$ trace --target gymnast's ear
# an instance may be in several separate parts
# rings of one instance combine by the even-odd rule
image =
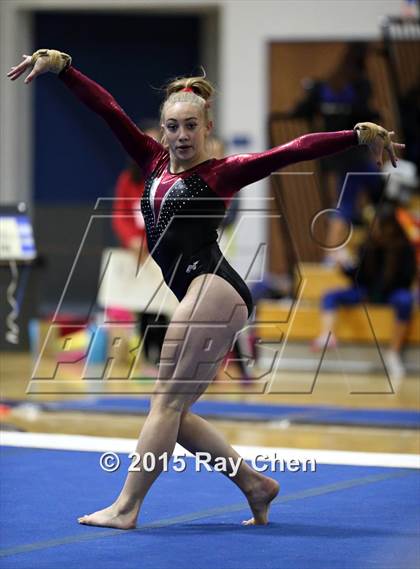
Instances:
[[[159,127],[159,135],[160,133],[159,141],[162,146],[167,149],[168,147],[167,138],[166,140],[165,131],[163,120]]]

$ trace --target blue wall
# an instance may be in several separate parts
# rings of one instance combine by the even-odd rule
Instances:
[[[75,66],[110,91],[129,115],[136,121],[146,117],[157,117],[162,93],[151,87],[160,87],[170,78],[180,75],[196,73],[201,62],[199,57],[200,19],[196,16],[176,15],[170,16],[129,14],[40,12],[35,15],[35,46],[53,48],[72,54]],[[93,206],[98,196],[112,196],[115,180],[127,161],[126,155],[104,122],[80,103],[54,75],[48,74],[35,81],[34,196],[36,204],[43,204],[75,202]]]

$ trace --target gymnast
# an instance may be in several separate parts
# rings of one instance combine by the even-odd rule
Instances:
[[[151,452],[157,460],[163,453],[170,457],[177,442],[192,453],[208,451],[214,460],[224,457],[226,464],[236,464],[241,457],[208,422],[190,411],[190,407],[205,391],[215,376],[220,364],[246,322],[253,308],[250,292],[242,279],[225,260],[217,244],[217,231],[230,199],[243,187],[265,178],[278,169],[297,162],[318,158],[362,144],[370,148],[378,164],[382,161],[383,149],[387,151],[394,166],[396,162],[395,150],[404,147],[392,141],[392,133],[372,123],[359,123],[354,130],[308,134],[281,146],[259,153],[235,155],[220,159],[209,158],[206,142],[212,130],[210,104],[213,88],[204,77],[179,78],[169,84],[161,112],[162,143],[144,134],[130,119],[107,91],[72,66],[71,57],[56,50],[40,49],[31,56],[24,55],[21,63],[10,70],[7,76],[14,81],[30,68],[25,84],[48,71],[56,73],[62,82],[85,104],[105,120],[127,152],[138,164],[145,174],[146,183],[141,205],[146,227],[148,249],[162,270],[165,281],[180,301],[166,333],[160,359],[159,371],[149,411],[136,447],[139,457]],[[128,529],[134,528],[144,499],[149,489],[163,469],[162,461],[156,460],[156,469],[129,472],[119,495],[111,506],[78,519],[81,524]],[[269,505],[279,492],[278,482],[255,471],[243,460],[236,474],[226,469],[225,473],[237,485],[247,499],[253,515],[243,525],[267,525]]]

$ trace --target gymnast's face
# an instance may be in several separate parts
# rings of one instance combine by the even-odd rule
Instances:
[[[167,108],[165,114],[164,121],[162,126],[165,139],[168,145],[171,157],[181,164],[186,164],[207,159],[206,148],[206,141],[212,127],[211,122],[205,125],[204,114],[200,108],[195,104],[184,102],[176,102]]]

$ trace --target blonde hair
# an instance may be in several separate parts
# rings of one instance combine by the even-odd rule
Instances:
[[[171,105],[178,102],[185,102],[193,104],[199,107],[203,113],[206,124],[211,120],[210,99],[214,92],[214,88],[210,82],[206,80],[205,75],[197,77],[186,77],[178,78],[170,82],[166,88],[166,96],[161,108],[161,122],[163,123],[165,113],[167,108]]]

